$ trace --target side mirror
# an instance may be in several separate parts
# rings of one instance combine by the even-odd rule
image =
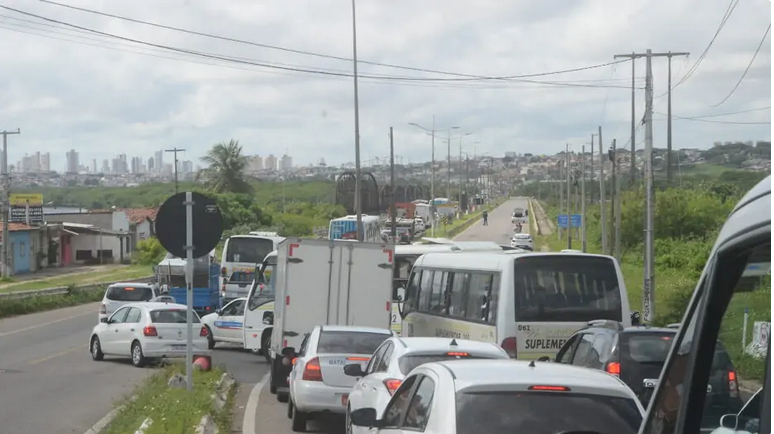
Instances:
[[[295,348],[293,347],[286,347],[281,350],[281,353],[284,357],[291,358],[295,357],[296,353]]]
[[[726,414],[720,418],[720,423],[721,427],[733,429],[735,430],[737,428],[738,422],[738,416],[735,414]]]
[[[638,311],[632,311],[631,314],[631,321],[632,325],[640,325],[641,323],[640,318],[641,320],[640,312]]]
[[[102,317],[104,318],[100,318],[100,323],[108,323],[108,318],[106,317]]]
[[[365,371],[364,373],[360,364],[350,364],[344,366],[344,372],[347,376],[356,377],[361,377],[365,376]]]
[[[546,356],[542,356],[537,359],[537,361],[542,362],[550,362],[550,357]]]
[[[222,311],[221,310],[219,307],[217,310],[216,308],[214,312],[219,316],[220,316]]]
[[[365,408],[361,408],[354,411],[350,414],[350,419],[353,425],[363,427],[373,427],[377,426],[376,411],[374,408],[367,407]]]

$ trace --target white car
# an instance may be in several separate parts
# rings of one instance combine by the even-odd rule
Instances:
[[[385,407],[408,373],[418,366],[427,363],[446,360],[465,359],[509,359],[508,353],[496,344],[462,339],[410,337],[406,338],[394,337],[385,341],[375,352],[366,369],[362,370],[360,364],[347,365],[344,369],[346,374],[355,377],[360,377],[350,393],[347,409],[347,433],[368,432],[361,427],[353,427],[349,422],[349,415],[352,411],[365,407],[376,408],[378,418],[380,418]]]
[[[136,367],[147,365],[148,359],[185,357],[187,347],[187,306],[179,304],[146,302],[128,304],[117,309],[110,317],[103,320],[95,326],[89,338],[89,350],[94,361],[102,361],[105,356],[130,357]],[[194,354],[201,355],[207,354],[207,330],[201,323],[198,316],[194,311],[193,316],[194,329],[193,348]]]
[[[99,309],[98,322],[111,315],[119,308],[129,303],[147,302],[159,295],[155,287],[145,283],[131,282],[124,283],[115,283],[108,286]]]
[[[361,408],[350,413],[351,424],[371,428],[370,433],[394,434],[423,432],[427,434],[511,434],[516,433],[549,434],[568,432],[610,434],[636,434],[645,412],[636,396],[621,380],[604,372],[570,365],[508,360],[459,360],[424,364],[411,371],[385,408],[383,416],[378,417],[376,408]]]
[[[375,350],[387,339],[397,335],[389,329],[351,326],[315,326],[311,333],[304,338],[298,353],[292,359],[293,366],[289,378],[288,417],[292,419],[292,429],[296,432],[305,432],[308,420],[311,414],[324,412],[345,414],[349,394],[356,380],[344,373],[344,366],[348,364],[360,363],[364,369]]]
[[[514,234],[511,240],[511,247],[525,249],[529,250],[533,250],[533,240],[530,234],[518,233]]]
[[[247,300],[246,296],[232,300],[221,309],[216,310],[215,312],[202,317],[202,322],[207,329],[208,348],[212,350],[217,342],[225,342],[243,344],[244,340],[243,333],[245,307]]]

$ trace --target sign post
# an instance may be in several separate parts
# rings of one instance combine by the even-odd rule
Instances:
[[[223,230],[223,219],[220,211],[214,199],[199,193],[191,192],[177,193],[165,201],[160,207],[156,221],[156,233],[160,243],[169,253],[181,258],[186,257],[186,275],[187,333],[186,366],[187,387],[189,391],[193,390],[193,377],[192,373],[193,357],[193,293],[194,259],[208,255],[216,246],[220,240]],[[185,221],[185,225],[180,225],[180,221]]]

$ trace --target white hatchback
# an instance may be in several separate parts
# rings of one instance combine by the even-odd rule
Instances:
[[[296,432],[304,432],[310,415],[323,412],[344,414],[350,393],[355,383],[355,379],[345,374],[344,370],[345,364],[360,363],[364,369],[375,350],[387,339],[397,335],[389,329],[352,326],[327,326],[316,326],[304,339],[297,354],[292,359],[293,366],[289,378],[288,417],[292,419],[292,429]]]
[[[347,365],[344,369],[346,374],[355,377],[359,377],[349,396],[346,425],[348,433],[368,432],[361,427],[353,427],[348,417],[352,411],[365,407],[376,408],[377,418],[381,417],[383,410],[408,373],[418,366],[427,363],[447,360],[470,359],[509,359],[508,353],[496,344],[478,341],[443,338],[423,338],[419,337],[409,338],[394,337],[385,341],[375,352],[365,370],[358,364]]]
[[[186,305],[166,303],[145,302],[128,304],[120,307],[110,317],[103,320],[94,327],[89,339],[89,349],[93,360],[101,361],[105,355],[121,357],[130,357],[135,367],[142,367],[151,359],[185,357],[187,347],[187,310]],[[197,355],[208,354],[207,330],[201,323],[198,315],[194,312],[193,321],[194,325],[193,352]]]
[[[636,396],[621,380],[604,372],[570,365],[507,360],[460,360],[423,364],[411,371],[388,403],[382,416],[378,418],[376,408],[361,408],[352,412],[350,418],[352,425],[369,428],[371,434],[404,434],[420,432],[427,434],[510,434],[517,433],[548,434],[577,432],[607,434],[637,434],[644,412]]]

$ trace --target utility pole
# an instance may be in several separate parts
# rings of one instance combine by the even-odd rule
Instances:
[[[435,202],[434,204],[435,196],[434,190],[435,170],[435,149],[434,145],[435,137],[435,114],[433,117],[431,132],[431,144],[432,148],[431,163],[431,197],[430,204],[431,232],[431,236],[434,237],[435,235],[436,222],[435,213]]]
[[[615,204],[615,223],[614,246],[614,256],[620,263],[621,257],[621,246],[620,242],[621,224],[621,183],[620,178],[616,183],[615,188],[617,200]],[[617,160],[618,164],[620,165],[620,160]]]
[[[355,169],[356,174],[355,187],[355,205],[357,232],[357,240],[362,242],[364,238],[362,219],[361,165],[360,157],[359,110],[359,104],[357,56],[357,48],[356,15],[355,0],[352,0],[352,21],[353,53],[354,100],[355,142]]]
[[[645,92],[646,102],[644,118],[645,134],[645,178],[646,200],[645,253],[643,291],[643,306],[645,321],[650,322],[655,318],[654,271],[653,261],[654,211],[652,152],[653,146],[653,127],[652,122],[653,100],[652,53],[649,48],[646,53],[646,77]]]
[[[600,214],[602,254],[607,254],[608,250],[606,224],[606,217],[605,206],[606,200],[605,187],[604,164],[604,157],[602,133],[602,128],[600,125],[598,128],[599,156],[600,174],[599,186],[600,192]]]
[[[595,176],[594,159],[594,137],[597,136],[597,133],[591,133],[590,154],[590,167],[591,181],[593,182]],[[590,196],[589,201],[590,203],[594,203],[594,189],[592,188],[589,195]]]
[[[567,193],[568,210],[567,217],[567,248],[572,250],[572,235],[571,214],[572,210],[571,187],[571,161],[569,155],[569,144],[566,144],[566,151],[565,155],[566,163],[566,171]]]
[[[581,163],[581,177],[582,181],[581,186],[581,237],[582,251],[585,253],[587,249],[586,216],[586,191],[585,187],[586,183],[585,156],[585,145],[582,145],[581,152],[582,156]],[[593,144],[592,149],[593,151]]]
[[[9,229],[11,179],[8,167],[7,135],[21,134],[19,127],[16,131],[5,131],[0,132],[3,136],[2,163],[2,185],[4,193],[2,204],[2,221],[3,225],[2,232],[2,276],[6,278],[10,277],[10,258],[11,254],[10,250]]]
[[[186,150],[184,149],[180,149],[175,147],[175,148],[167,150],[164,151],[173,153],[174,157],[174,170],[175,190],[175,194],[178,194],[179,190],[178,183],[178,162],[177,153],[179,152],[183,152]]]
[[[391,201],[390,205],[391,225],[391,238],[394,245],[396,242],[396,218],[395,195],[395,181],[394,158],[394,150],[393,131],[393,127],[390,127],[389,133],[390,145],[390,162],[391,182],[390,180],[391,188],[391,196],[390,194]]]
[[[562,184],[564,178],[564,174],[562,169],[565,164],[565,160],[561,160],[558,162],[559,168],[559,178],[557,184],[559,192],[560,208],[560,215],[565,214],[564,193],[564,189]],[[557,234],[558,232],[558,238],[561,242],[562,238],[562,228],[558,226]]]
[[[616,200],[621,200],[616,195],[616,190],[617,180],[616,176],[617,172],[616,155],[616,139],[613,139],[610,151],[609,152],[609,158],[612,164],[611,179],[611,191],[610,226],[609,230],[611,243],[610,254],[612,254],[615,241],[615,224]]]
[[[671,51],[667,53],[668,61],[668,106],[667,117],[668,115],[667,124],[667,182],[670,186],[673,176],[672,153],[672,63],[671,61],[673,56],[688,56],[689,52],[679,53],[672,53]]]
[[[462,215],[462,171],[462,135],[459,139],[459,166],[458,164],[459,172],[459,184],[458,188],[459,192],[458,208],[459,216],[460,218]]]
[[[635,106],[635,59],[643,55],[632,52],[631,54],[624,54],[614,55],[614,59],[625,58],[631,59],[632,67],[631,98],[631,120],[630,143],[630,185],[632,186],[636,185],[636,151],[635,147],[636,143],[635,138],[636,129]]]

